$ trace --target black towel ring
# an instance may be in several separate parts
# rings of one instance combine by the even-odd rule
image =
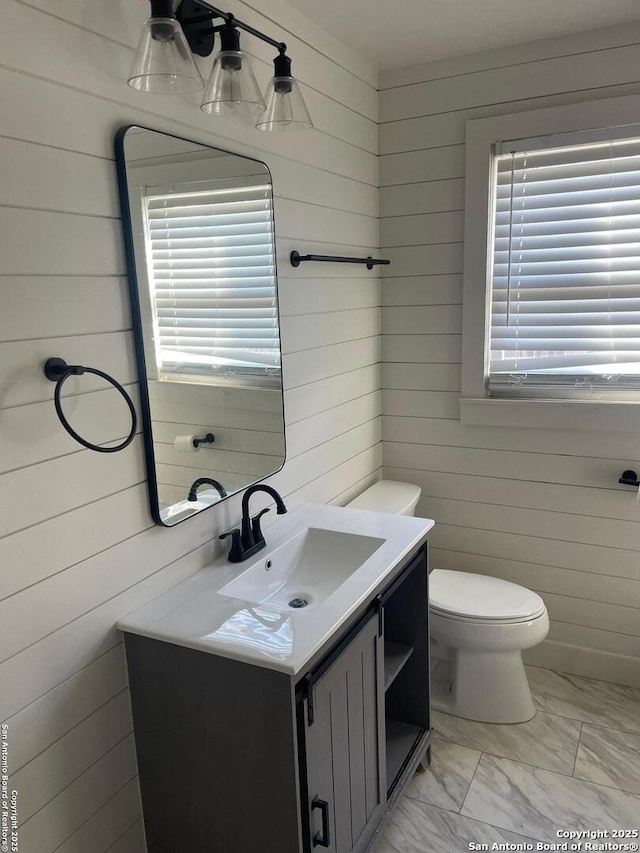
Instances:
[[[47,360],[44,366],[44,373],[49,380],[55,382],[54,401],[56,412],[64,429],[78,442],[85,447],[96,452],[105,453],[113,453],[125,449],[133,440],[137,427],[137,417],[133,402],[121,384],[108,374],[98,369],[77,365],[68,365],[64,359],[53,357]],[[65,381],[72,375],[81,375],[85,373],[94,374],[106,380],[119,392],[127,404],[131,417],[132,422],[131,429],[126,439],[116,446],[104,447],[91,443],[79,435],[68,422],[62,408],[61,401],[61,391]]]

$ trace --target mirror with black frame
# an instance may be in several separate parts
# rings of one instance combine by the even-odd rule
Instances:
[[[272,183],[268,167],[260,161],[139,126],[123,127],[116,136],[116,154],[143,423],[151,512],[156,523],[171,527],[278,471],[286,460]]]

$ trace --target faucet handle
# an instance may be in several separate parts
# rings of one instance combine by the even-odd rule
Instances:
[[[270,511],[270,508],[265,508],[252,518],[252,531],[255,544],[264,543],[264,537],[261,530],[261,524],[260,520],[263,515]]]
[[[217,538],[223,540],[231,536],[232,540],[232,543],[228,558],[232,562],[242,562],[244,555],[241,541],[240,530],[237,528],[222,534]]]

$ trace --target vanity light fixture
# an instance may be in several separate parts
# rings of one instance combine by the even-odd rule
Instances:
[[[204,87],[204,82],[194,60],[192,52],[183,30],[177,20],[173,7],[173,0],[151,0],[151,16],[144,24],[128,80],[129,86],[141,92],[164,94],[171,93],[184,94],[198,91]]]
[[[286,54],[286,45],[203,0],[182,0],[174,13],[174,0],[151,0],[151,18],[145,23],[128,84],[139,91],[181,94],[200,90],[204,84],[192,55],[209,56],[213,50],[215,33],[219,33],[221,49],[215,59],[201,106],[203,112],[219,115],[258,116],[256,127],[264,131],[288,131],[312,128],[313,124],[297,81],[291,74],[291,60]],[[262,97],[247,54],[240,49],[240,29],[277,48],[279,54],[274,61],[274,75],[268,85],[266,100]],[[214,25],[215,19],[222,19],[222,24]]]
[[[240,32],[230,19],[219,30],[221,46],[220,51],[215,58],[212,71],[205,92],[201,107],[204,112],[220,115],[228,114],[243,115],[254,115],[261,112],[266,108],[247,55],[240,49]]]
[[[297,81],[291,74],[291,59],[286,55],[284,47],[280,47],[280,54],[274,59],[274,75],[268,84],[265,109],[259,117],[255,128],[264,131],[293,131],[304,130],[312,128],[313,124]]]

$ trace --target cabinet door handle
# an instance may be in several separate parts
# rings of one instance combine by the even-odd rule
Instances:
[[[322,822],[322,833],[316,833],[313,839],[313,847],[319,846],[327,848],[330,846],[329,821],[329,805],[327,801],[321,799],[316,796],[313,800],[311,806],[311,810],[320,809]]]
[[[376,604],[378,620],[378,637],[382,637],[384,633],[384,598],[382,594],[381,594],[376,597]]]

